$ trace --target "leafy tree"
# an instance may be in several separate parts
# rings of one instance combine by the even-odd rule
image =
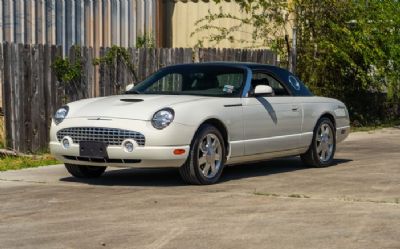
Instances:
[[[123,83],[129,83],[127,82],[122,82],[119,76],[118,68],[124,67],[130,75],[133,82],[138,82],[138,77],[137,77],[135,65],[133,63],[133,59],[130,52],[128,48],[121,47],[114,45],[111,48],[107,49],[103,55],[98,58],[95,58],[93,62],[94,65],[100,65],[100,73],[108,73],[109,77],[110,85],[113,86],[114,93],[119,93],[123,90],[125,90]]]
[[[145,33],[141,36],[137,36],[136,41],[136,48],[155,48],[156,46],[156,42],[153,34],[151,33]]]
[[[238,42],[243,43],[249,47],[271,47],[279,52],[283,52],[286,47],[285,38],[289,34],[288,25],[290,21],[290,13],[288,7],[287,0],[234,0],[238,4],[240,8],[246,15],[236,16],[230,13],[225,13],[221,6],[217,11],[209,10],[207,15],[195,22],[196,27],[194,31],[191,35],[198,34],[205,30],[213,30],[210,36],[209,32],[199,40],[197,46],[202,47],[205,39],[212,43],[217,44],[224,40],[228,40],[231,42]],[[233,21],[231,27],[220,26],[218,22],[221,19],[229,19]],[[239,39],[235,36],[236,32],[241,32],[248,33],[252,40],[246,39]],[[222,0],[213,0],[218,4]]]
[[[297,31],[297,68],[296,72],[311,89],[315,94],[339,98],[349,106],[352,117],[360,123],[367,123],[375,120],[397,118],[399,114],[400,84],[400,16],[398,12],[400,8],[400,2],[396,0],[371,0],[367,1],[355,0],[293,0],[289,1],[277,0],[235,0],[247,17],[245,18],[230,15],[221,9],[216,13],[209,12],[207,16],[199,20],[195,32],[199,32],[203,29],[213,29],[216,33],[207,38],[211,41],[218,42],[223,39],[234,40],[234,32],[248,25],[253,26],[252,39],[263,39],[262,45],[274,49],[285,58],[289,58],[291,41],[287,38],[291,31],[291,27],[295,27]],[[230,18],[240,23],[230,27],[219,27],[213,22],[222,18]],[[218,3],[222,0],[213,0]]]
[[[366,123],[381,119],[394,118],[398,116],[399,84],[400,76],[398,72],[400,61],[398,55],[399,51],[399,17],[395,14],[400,8],[399,1],[330,1],[296,0],[294,9],[298,26],[298,73],[303,80],[307,82],[312,90],[318,94],[340,98],[348,104],[353,118],[362,123]]]
[[[127,48],[121,47],[114,45],[112,47],[108,49],[104,55],[98,58],[95,58],[93,62],[94,65],[106,65],[110,67],[116,67],[118,63],[119,62],[123,64],[130,73],[132,76],[134,81],[138,83],[138,78],[136,73],[135,71],[135,67],[133,63],[133,60],[129,51]],[[116,84],[119,82],[113,82]]]

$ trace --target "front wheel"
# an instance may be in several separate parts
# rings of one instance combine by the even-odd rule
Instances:
[[[101,176],[105,171],[107,167],[95,166],[76,165],[72,164],[67,164],[66,162],[65,167],[70,174],[75,177],[80,178],[96,178]]]
[[[311,145],[306,153],[301,155],[301,159],[306,165],[314,167],[324,167],[328,166],[332,164],[336,148],[336,137],[335,128],[331,120],[328,118],[323,117],[318,121],[316,126],[314,130],[313,139]]]
[[[201,126],[195,136],[192,142],[188,159],[179,169],[180,174],[184,181],[190,184],[203,185],[216,183],[219,179],[222,173],[224,166],[226,154],[223,137],[218,129],[213,126],[207,124]]]

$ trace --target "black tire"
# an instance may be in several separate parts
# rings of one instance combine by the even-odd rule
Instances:
[[[67,164],[66,162],[65,167],[70,174],[75,177],[80,178],[97,178],[101,176],[105,171],[107,167],[95,166],[76,165],[72,164]]]
[[[314,129],[312,142],[307,152],[301,155],[300,156],[303,163],[308,166],[313,167],[326,167],[332,165],[335,152],[336,148],[336,131],[335,127],[330,119],[323,116],[317,123]],[[331,151],[329,157],[325,158],[326,160],[322,159],[320,154],[322,151],[318,153],[318,146],[320,146],[321,141],[317,141],[317,137],[320,136],[319,133],[321,127],[326,127],[326,125],[329,126],[331,133],[328,139],[332,138],[333,143]]]
[[[182,178],[186,183],[196,185],[205,185],[212,184],[216,183],[219,179],[222,173],[226,160],[226,150],[224,140],[219,130],[213,126],[208,124],[203,124],[196,133],[191,143],[189,155],[187,160],[179,169],[180,174]],[[220,145],[220,156],[219,167],[213,166],[217,169],[215,175],[211,173],[212,177],[206,177],[203,173],[206,165],[205,163],[202,170],[202,165],[199,164],[199,155],[204,152],[199,151],[199,147],[204,140],[203,139],[209,135],[218,138]],[[215,164],[216,159],[213,159]],[[203,154],[202,157],[206,157]]]

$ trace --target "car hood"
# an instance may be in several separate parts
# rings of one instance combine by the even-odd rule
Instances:
[[[67,118],[80,118],[84,117],[93,118],[100,118],[102,117],[113,118],[144,120],[150,120],[155,112],[163,108],[170,107],[179,104],[210,98],[208,97],[181,95],[139,95],[121,95],[105,97],[94,98],[82,100],[70,103],[68,105],[70,109]]]

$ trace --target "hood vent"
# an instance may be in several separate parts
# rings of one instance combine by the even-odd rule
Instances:
[[[120,101],[127,102],[141,102],[144,100],[142,99],[120,99]]]

